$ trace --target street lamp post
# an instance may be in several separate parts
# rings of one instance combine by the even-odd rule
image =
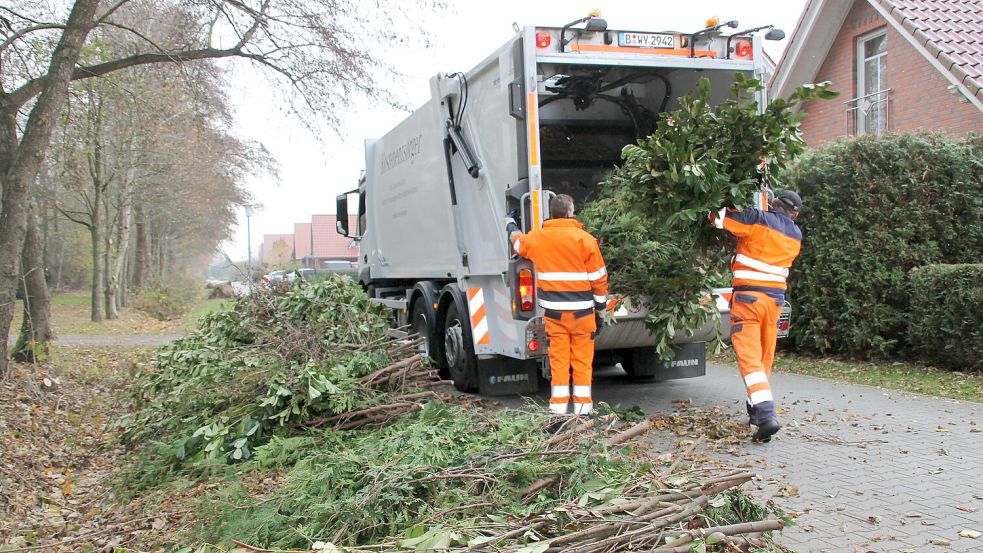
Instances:
[[[252,293],[253,282],[251,258],[251,240],[250,217],[254,214],[255,204],[245,204],[244,206],[247,219],[247,290],[250,297]]]

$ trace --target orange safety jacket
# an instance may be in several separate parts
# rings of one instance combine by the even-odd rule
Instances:
[[[790,267],[800,252],[802,233],[790,216],[780,211],[766,211],[751,209],[742,211],[726,208],[710,215],[710,221],[715,227],[726,230],[738,237],[736,252],[731,267],[733,275],[732,285],[735,291],[758,291],[779,299],[784,299]]]
[[[608,287],[606,267],[596,239],[583,229],[583,225],[572,217],[546,220],[542,228],[526,234],[516,232],[512,234],[511,239],[514,249],[519,255],[532,261],[536,267],[538,304],[546,310],[567,311],[603,310],[606,306]]]

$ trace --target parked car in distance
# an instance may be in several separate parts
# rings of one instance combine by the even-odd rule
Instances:
[[[283,278],[288,282],[294,282],[299,276],[302,280],[311,281],[316,274],[316,270],[309,268],[296,269],[298,270],[287,271]]]
[[[358,266],[355,262],[345,260],[326,260],[321,263],[321,269],[351,269]]]
[[[273,282],[280,281],[284,279],[286,271],[280,270],[276,270],[278,271],[273,271],[267,274],[262,277],[262,282],[265,284],[269,284]]]

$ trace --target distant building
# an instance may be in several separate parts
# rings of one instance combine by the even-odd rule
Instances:
[[[842,92],[837,100],[811,102],[802,108],[809,114],[802,122],[803,138],[812,147],[837,137],[873,133],[933,130],[956,136],[983,129],[983,0],[809,0],[771,82],[771,94],[777,97],[786,97],[797,87],[806,83],[832,81],[832,89]]]
[[[311,223],[294,223],[294,260],[302,261],[311,256],[312,246],[312,240]]]
[[[292,261],[294,253],[294,234],[264,234],[263,242],[260,257],[260,262],[273,266],[283,265]]]
[[[311,221],[312,250],[309,257],[304,259],[305,267],[321,268],[324,261],[334,260],[357,261],[358,255],[358,244],[352,239],[338,234],[336,228],[336,215],[332,214],[325,215],[313,215]],[[356,229],[356,215],[349,215],[349,229]]]

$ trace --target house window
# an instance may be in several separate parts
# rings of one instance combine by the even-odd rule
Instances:
[[[888,88],[886,82],[886,32],[882,30],[859,38],[858,43],[857,92],[856,113],[856,126],[857,134],[871,133],[879,134],[888,130]]]

